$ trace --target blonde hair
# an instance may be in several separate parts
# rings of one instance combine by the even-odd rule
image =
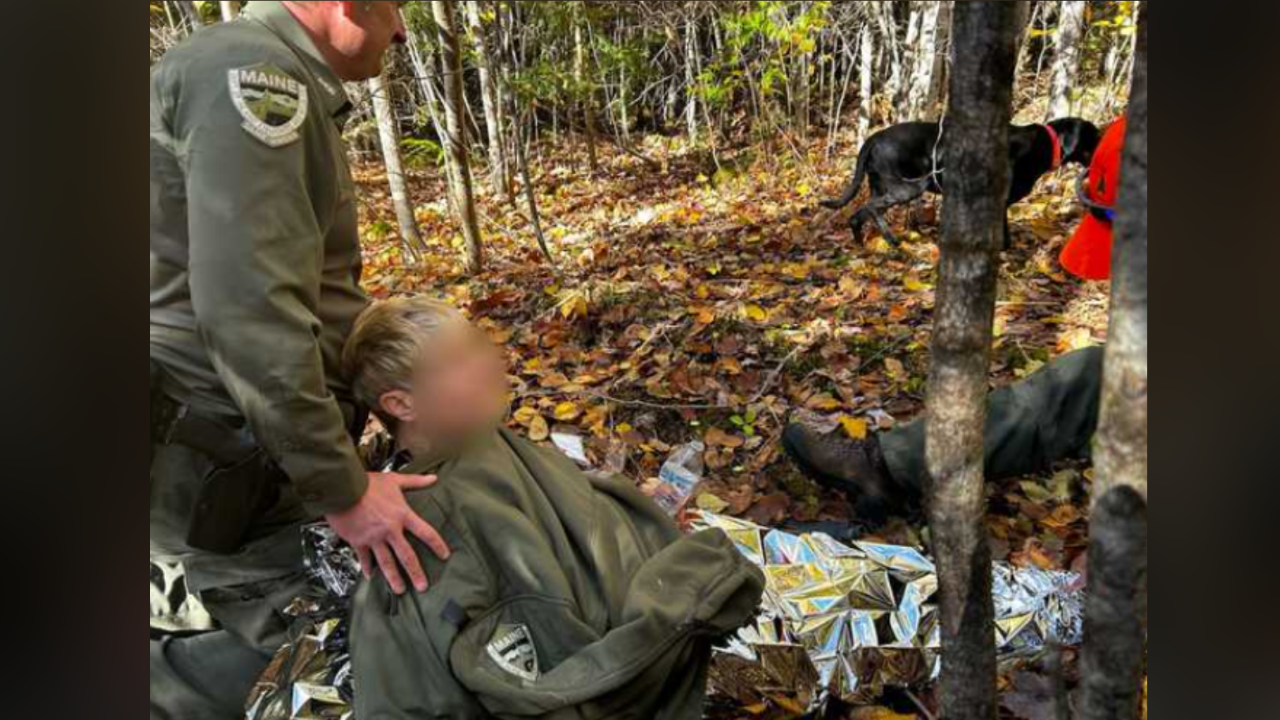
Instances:
[[[395,299],[373,304],[358,319],[343,352],[343,369],[358,401],[374,412],[387,428],[394,431],[397,421],[385,415],[381,407],[381,400],[388,392],[409,390],[420,357],[428,344],[442,328],[466,321],[464,316],[455,308],[445,303],[421,297]]]

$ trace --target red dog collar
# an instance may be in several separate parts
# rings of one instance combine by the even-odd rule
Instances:
[[[1059,133],[1050,125],[1044,125],[1043,128],[1050,134],[1054,149],[1052,170],[1056,171],[1061,168],[1064,159],[1063,144]]]

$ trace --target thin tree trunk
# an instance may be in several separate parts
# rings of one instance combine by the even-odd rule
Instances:
[[[698,33],[699,29],[696,3],[687,3],[691,15],[688,20],[685,31],[686,103],[685,113],[688,138],[691,146],[696,146],[699,140],[699,122],[697,96],[697,70],[699,46],[698,41]]]
[[[173,4],[177,7],[184,20],[184,23],[190,32],[194,33],[197,30],[203,27],[203,20],[198,8],[192,0],[175,0]]]
[[[240,12],[241,4],[238,0],[224,0],[220,2],[220,9],[223,22],[230,22],[237,18]]]
[[[928,104],[934,84],[934,73],[937,67],[938,41],[942,2],[930,2],[925,4],[921,20],[921,27],[918,38],[918,47],[909,96],[909,110],[908,117],[913,120],[923,120],[927,118],[930,111]]]
[[[404,247],[414,261],[419,260],[424,246],[419,230],[412,201],[410,197],[401,154],[399,125],[395,116],[391,87],[384,73],[370,80],[369,86],[380,135],[383,156],[394,206]]]
[[[902,73],[894,100],[899,118],[906,121],[914,120],[911,96],[914,89],[915,75],[920,62],[921,52],[920,42],[924,23],[925,7],[936,4],[935,2],[908,2],[910,9],[907,35],[903,54]]]
[[[502,106],[499,98],[493,65],[495,55],[490,51],[489,44],[482,19],[480,3],[475,0],[464,2],[470,30],[474,40],[489,143],[490,179],[495,196],[503,198],[508,204],[514,202],[510,170],[505,151],[506,144]]]
[[[468,270],[474,274],[484,269],[484,251],[473,190],[465,118],[466,101],[464,92],[461,47],[456,16],[456,3],[451,0],[433,0],[432,7],[439,33],[443,62],[444,81],[446,99],[445,112],[447,127],[446,146],[454,161],[457,172],[453,189],[463,237],[466,245]]]
[[[1089,2],[1062,2],[1060,21],[1055,42],[1057,50],[1057,56],[1054,66],[1053,83],[1049,119],[1056,119],[1072,116],[1075,112],[1075,101],[1074,92],[1077,85],[1081,64],[1082,47],[1085,30],[1085,18]]]
[[[868,20],[862,28],[860,41],[861,47],[861,100],[859,112],[859,140],[864,143],[869,138],[873,123],[875,109],[874,104],[875,54],[875,35],[871,24]]]
[[[955,2],[950,0],[941,4],[937,25],[938,35],[936,40],[937,48],[931,88],[926,105],[928,113],[920,119],[936,122],[943,114],[949,82],[950,67],[954,59],[954,50],[951,31],[955,6]]]
[[[938,302],[933,344],[933,365],[929,388],[927,457],[932,483],[931,524],[939,569],[943,650],[943,672],[940,689],[942,715],[953,720],[994,720],[997,716],[996,688],[997,676],[991,554],[985,526],[984,434],[993,337],[999,256],[1007,229],[1006,202],[1011,180],[1008,158],[1014,72],[1017,56],[1018,2],[964,2],[956,6],[954,32],[957,60],[952,79],[953,102],[946,130],[947,171]]]
[[[421,39],[415,31],[411,30],[408,34],[408,47],[410,56],[426,106],[434,127],[444,149],[444,164],[449,191],[446,198],[449,206],[456,215],[461,215],[453,189],[461,183],[454,155],[449,151],[447,146],[449,134],[445,116],[444,101],[441,97],[441,92],[436,86],[434,78],[442,75],[434,48],[422,44]]]
[[[1091,529],[1090,589],[1082,667],[1083,688],[1081,720],[1135,720],[1139,718],[1147,660],[1148,610],[1148,536],[1147,509],[1149,463],[1148,362],[1148,23],[1149,3],[1143,4],[1135,55],[1135,70],[1115,230],[1112,313],[1100,426],[1095,453],[1097,477],[1094,487],[1096,502]]]
[[[892,107],[893,121],[899,120],[898,102],[904,81],[904,65],[901,46],[898,40],[896,19],[894,15],[893,2],[879,1],[875,3],[878,20],[884,40],[883,51],[885,59],[889,66],[888,81],[885,91],[885,96]]]
[[[595,109],[595,96],[593,79],[589,76],[587,50],[585,36],[585,6],[579,2],[580,15],[575,23],[574,33],[575,47],[575,81],[577,85],[585,124],[589,167],[592,173],[599,172],[599,163],[597,147],[597,131]]]
[[[515,132],[511,133],[517,170],[520,174],[530,219],[539,248],[557,275],[559,271],[546,239],[542,226],[541,215],[530,170],[525,133],[527,121],[524,115],[515,107],[516,95],[511,85],[510,70],[516,67],[518,62],[514,45],[508,41],[502,44],[506,61],[500,64],[500,87],[503,98],[510,104],[507,109],[509,116],[515,120]],[[530,137],[536,137],[536,126]]]

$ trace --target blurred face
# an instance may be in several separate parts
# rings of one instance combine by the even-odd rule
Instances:
[[[506,374],[506,364],[498,348],[480,331],[469,324],[460,322],[441,330],[421,359],[412,388],[404,392],[391,393],[384,397],[383,407],[401,420],[403,428],[417,437],[436,444],[449,443],[498,426],[507,413],[509,386]]]
[[[380,74],[384,56],[393,43],[407,42],[407,35],[401,11],[401,3],[388,0],[324,3],[329,7],[326,15],[327,39],[332,55],[330,61],[334,70],[343,80],[351,82],[368,80]]]

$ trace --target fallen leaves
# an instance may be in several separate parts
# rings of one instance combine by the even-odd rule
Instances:
[[[868,438],[870,430],[868,422],[864,419],[841,416],[840,420],[841,426],[847,436],[851,439],[857,441],[864,441]]]

